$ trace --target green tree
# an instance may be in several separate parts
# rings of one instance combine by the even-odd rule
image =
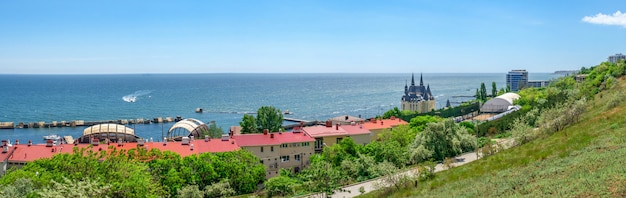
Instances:
[[[479,89],[477,87],[475,95],[476,100],[481,100],[482,97],[481,97]]]
[[[204,190],[204,193],[206,197],[229,197],[236,194],[235,190],[231,188],[229,179],[224,179],[219,182],[211,185],[206,186]]]
[[[0,195],[3,197],[11,197],[18,198],[27,197],[28,195],[33,193],[35,188],[33,182],[29,179],[24,177],[20,177],[13,183],[1,186],[0,187]]]
[[[394,107],[394,108],[384,113],[383,116],[384,119],[388,119],[392,116],[396,116],[394,117],[399,118],[402,116],[402,111],[400,111],[398,107]]]
[[[209,135],[209,137],[214,138],[220,138],[224,133],[223,134],[223,130],[221,127],[217,127],[216,123],[215,121],[211,121],[208,126],[208,130],[202,132],[203,137],[198,137],[203,139],[204,135]]]
[[[492,82],[492,93],[491,97],[495,97],[497,96],[497,92],[496,83],[494,82]]]
[[[244,115],[241,122],[240,121],[241,131],[242,134],[253,133],[259,133],[257,125],[257,122],[254,116],[248,114],[244,114]]]
[[[271,106],[262,106],[259,110],[258,108],[256,122],[257,120],[257,127],[258,131],[263,131],[263,129],[267,129],[271,132],[274,132],[278,131],[282,128],[282,124],[284,120],[282,111],[281,110]]]
[[[417,130],[417,131],[421,131],[426,127],[428,123],[437,122],[441,121],[441,118],[434,116],[424,115],[426,116],[418,116],[410,120],[410,127]]]
[[[281,175],[276,177],[271,178],[267,181],[264,183],[267,194],[270,197],[278,195],[281,196],[289,196],[294,194],[296,189],[300,184],[297,180],[288,176],[285,176]]]
[[[206,195],[205,194],[202,190],[199,189],[198,185],[187,185],[179,190],[176,197],[183,198],[202,198]]]
[[[422,133],[419,133],[410,148],[409,152],[413,163],[418,163],[423,161],[432,157],[436,160],[442,160],[447,157],[452,157],[462,153],[465,151],[470,151],[476,148],[476,138],[468,133],[464,127],[461,127],[451,119],[446,119],[445,121],[436,123],[429,123]]]
[[[71,180],[63,177],[63,181],[59,182],[52,180],[52,185],[45,188],[36,193],[40,196],[44,198],[70,197],[84,198],[97,197],[107,197],[108,192],[111,186],[108,184],[104,184],[88,179],[82,180]]]
[[[486,101],[487,97],[487,92],[486,87],[484,81],[482,84],[481,82],[480,93],[480,100],[485,101]]]

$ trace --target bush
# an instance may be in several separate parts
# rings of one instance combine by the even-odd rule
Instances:
[[[620,105],[624,100],[625,95],[623,94],[621,90],[617,90],[611,95],[605,106],[605,110],[609,110],[616,107]]]

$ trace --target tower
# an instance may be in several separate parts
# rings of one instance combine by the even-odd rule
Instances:
[[[435,109],[436,103],[435,99],[432,94],[429,85],[424,86],[423,78],[423,74],[420,74],[420,80],[419,85],[415,85],[414,73],[411,77],[411,84],[409,87],[405,81],[405,90],[404,94],[401,99],[402,106],[402,110],[418,111],[419,113],[423,113],[431,111]]]

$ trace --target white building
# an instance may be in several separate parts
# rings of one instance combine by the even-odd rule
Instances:
[[[625,59],[626,59],[626,55],[619,53],[608,57],[608,61],[612,63],[615,63],[620,60]]]

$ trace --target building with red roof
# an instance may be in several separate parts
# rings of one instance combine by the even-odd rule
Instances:
[[[316,153],[322,152],[324,146],[331,146],[338,143],[342,140],[347,137],[351,137],[357,144],[366,144],[370,142],[370,131],[360,125],[357,126],[354,122],[349,125],[342,125],[338,124],[332,125],[332,121],[326,121],[326,126],[314,126],[306,127],[302,128],[303,131],[315,139],[315,146],[314,148]]]
[[[240,148],[233,139],[214,139],[206,138],[203,140],[191,140],[187,143],[179,142],[146,142],[140,141],[136,142],[118,143],[76,144],[54,144],[52,143],[32,145],[28,144],[18,144],[11,146],[7,146],[9,152],[4,152],[0,155],[0,159],[4,159],[4,172],[7,167],[22,166],[29,162],[45,158],[51,158],[57,154],[65,153],[69,154],[73,153],[74,147],[83,148],[90,148],[94,151],[98,152],[103,150],[107,151],[111,149],[122,150],[127,150],[139,148],[144,148],[148,150],[153,149],[157,149],[161,151],[169,151],[177,153],[182,157],[209,152],[213,153],[220,152],[236,151]]]
[[[292,132],[275,132],[269,133],[266,129],[264,133],[254,134],[245,134],[233,135],[232,137],[242,149],[245,149],[251,152],[260,159],[261,163],[266,166],[266,178],[270,178],[277,175],[280,168],[289,169],[296,173],[307,167],[310,163],[310,157],[313,153],[313,144],[316,140],[305,133],[303,133],[297,128]]]
[[[405,121],[396,117],[392,116],[391,118],[387,119],[378,120],[376,119],[372,119],[371,121],[362,123],[364,129],[365,128],[372,132],[371,139],[373,141],[377,140],[378,136],[383,130],[395,128],[397,126],[402,125],[406,125],[409,123]]]

